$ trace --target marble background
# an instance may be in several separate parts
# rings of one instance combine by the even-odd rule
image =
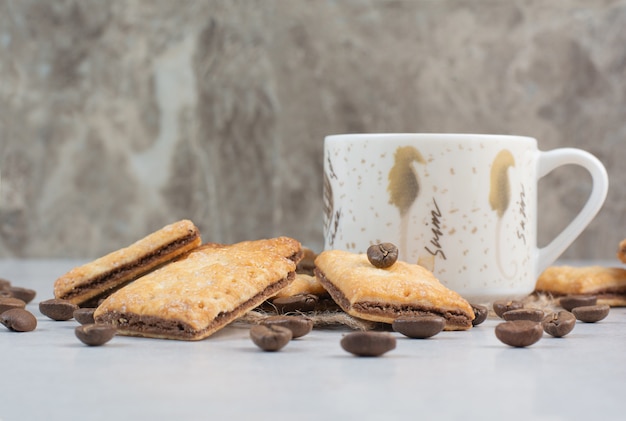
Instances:
[[[626,1],[578,0],[542,1],[361,0],[295,1],[286,0],[188,1],[62,1],[0,0],[0,257],[95,257],[126,245],[176,219],[190,218],[198,225],[206,241],[229,242],[279,235],[291,235],[318,251],[322,246],[322,140],[326,134],[349,132],[471,132],[529,135],[538,138],[541,150],[569,146],[588,149],[606,165],[612,183],[605,207],[563,257],[614,259],[618,242],[626,236],[626,173]],[[543,244],[556,235],[581,207],[590,190],[589,176],[581,169],[565,167],[540,183],[540,239]]]

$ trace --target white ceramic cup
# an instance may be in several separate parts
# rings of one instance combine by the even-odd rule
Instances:
[[[371,244],[390,242],[399,246],[399,259],[412,263],[417,263],[429,269],[448,287],[473,302],[489,302],[499,298],[521,297],[532,292],[539,274],[559,257],[592,220],[603,205],[608,189],[608,179],[605,168],[593,155],[579,149],[565,148],[544,152],[538,150],[536,139],[519,136],[459,134],[347,134],[326,136],[324,146],[324,223],[325,249],[342,249],[363,254]],[[556,168],[567,164],[582,165],[591,175],[593,184],[590,197],[580,212],[564,230],[545,247],[537,248],[537,181]]]

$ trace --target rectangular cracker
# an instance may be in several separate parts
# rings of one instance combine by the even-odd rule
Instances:
[[[465,330],[471,328],[475,316],[471,305],[457,293],[447,288],[428,270],[420,266],[398,261],[388,268],[384,269],[377,268],[372,265],[365,254],[357,254],[339,250],[329,250],[321,253],[315,260],[317,278],[341,308],[352,316],[372,321],[391,323],[399,316],[418,315],[438,315],[446,320],[445,330]]]
[[[119,334],[167,339],[194,340],[204,339],[253,308],[289,284],[295,277],[296,264],[301,255],[301,245],[296,240],[286,237],[265,240],[248,241],[231,245],[210,244],[197,248],[180,259],[157,270],[139,279],[108,297],[97,309],[94,315],[97,322],[111,324],[117,327]]]
[[[611,306],[626,306],[626,269],[621,268],[597,266],[576,267],[570,266],[552,266],[545,270],[539,277],[536,284],[535,291],[539,293],[548,293],[555,296],[574,295],[596,295],[599,304],[607,304]]]
[[[115,251],[86,264],[75,268],[57,279],[54,284],[54,294],[55,298],[67,300],[80,306],[103,297],[126,284],[158,267],[195,248],[201,244],[201,237],[198,229],[190,220],[183,220],[170,224],[126,247]]]

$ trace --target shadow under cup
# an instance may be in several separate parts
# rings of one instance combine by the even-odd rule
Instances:
[[[422,265],[432,271],[442,283],[473,302],[487,302],[498,298],[523,296],[533,291],[537,276],[563,252],[595,216],[604,201],[608,184],[604,167],[591,155],[578,149],[566,148],[546,152],[538,151],[536,139],[516,136],[453,134],[354,134],[326,136],[324,147],[324,223],[325,249],[341,249],[363,254],[371,244],[390,242],[398,246],[401,260]],[[557,167],[566,164],[582,165],[591,173],[594,183],[591,197],[581,212],[553,242],[541,249],[537,248],[537,186],[539,179]]]

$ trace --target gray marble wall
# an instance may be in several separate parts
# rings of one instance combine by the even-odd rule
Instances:
[[[529,135],[538,138],[541,150],[569,146],[587,149],[604,161],[612,182],[606,206],[564,257],[613,259],[618,242],[626,236],[626,173],[626,1],[576,0],[544,1],[361,0],[137,1],[62,1],[0,0],[0,257],[95,257],[127,244],[178,218],[194,219],[207,241],[229,242],[278,235],[289,235],[316,249],[322,248],[322,141],[325,134],[348,132],[475,132]],[[564,167],[540,184],[540,239],[545,244],[571,219],[589,194],[589,180],[585,171]]]

